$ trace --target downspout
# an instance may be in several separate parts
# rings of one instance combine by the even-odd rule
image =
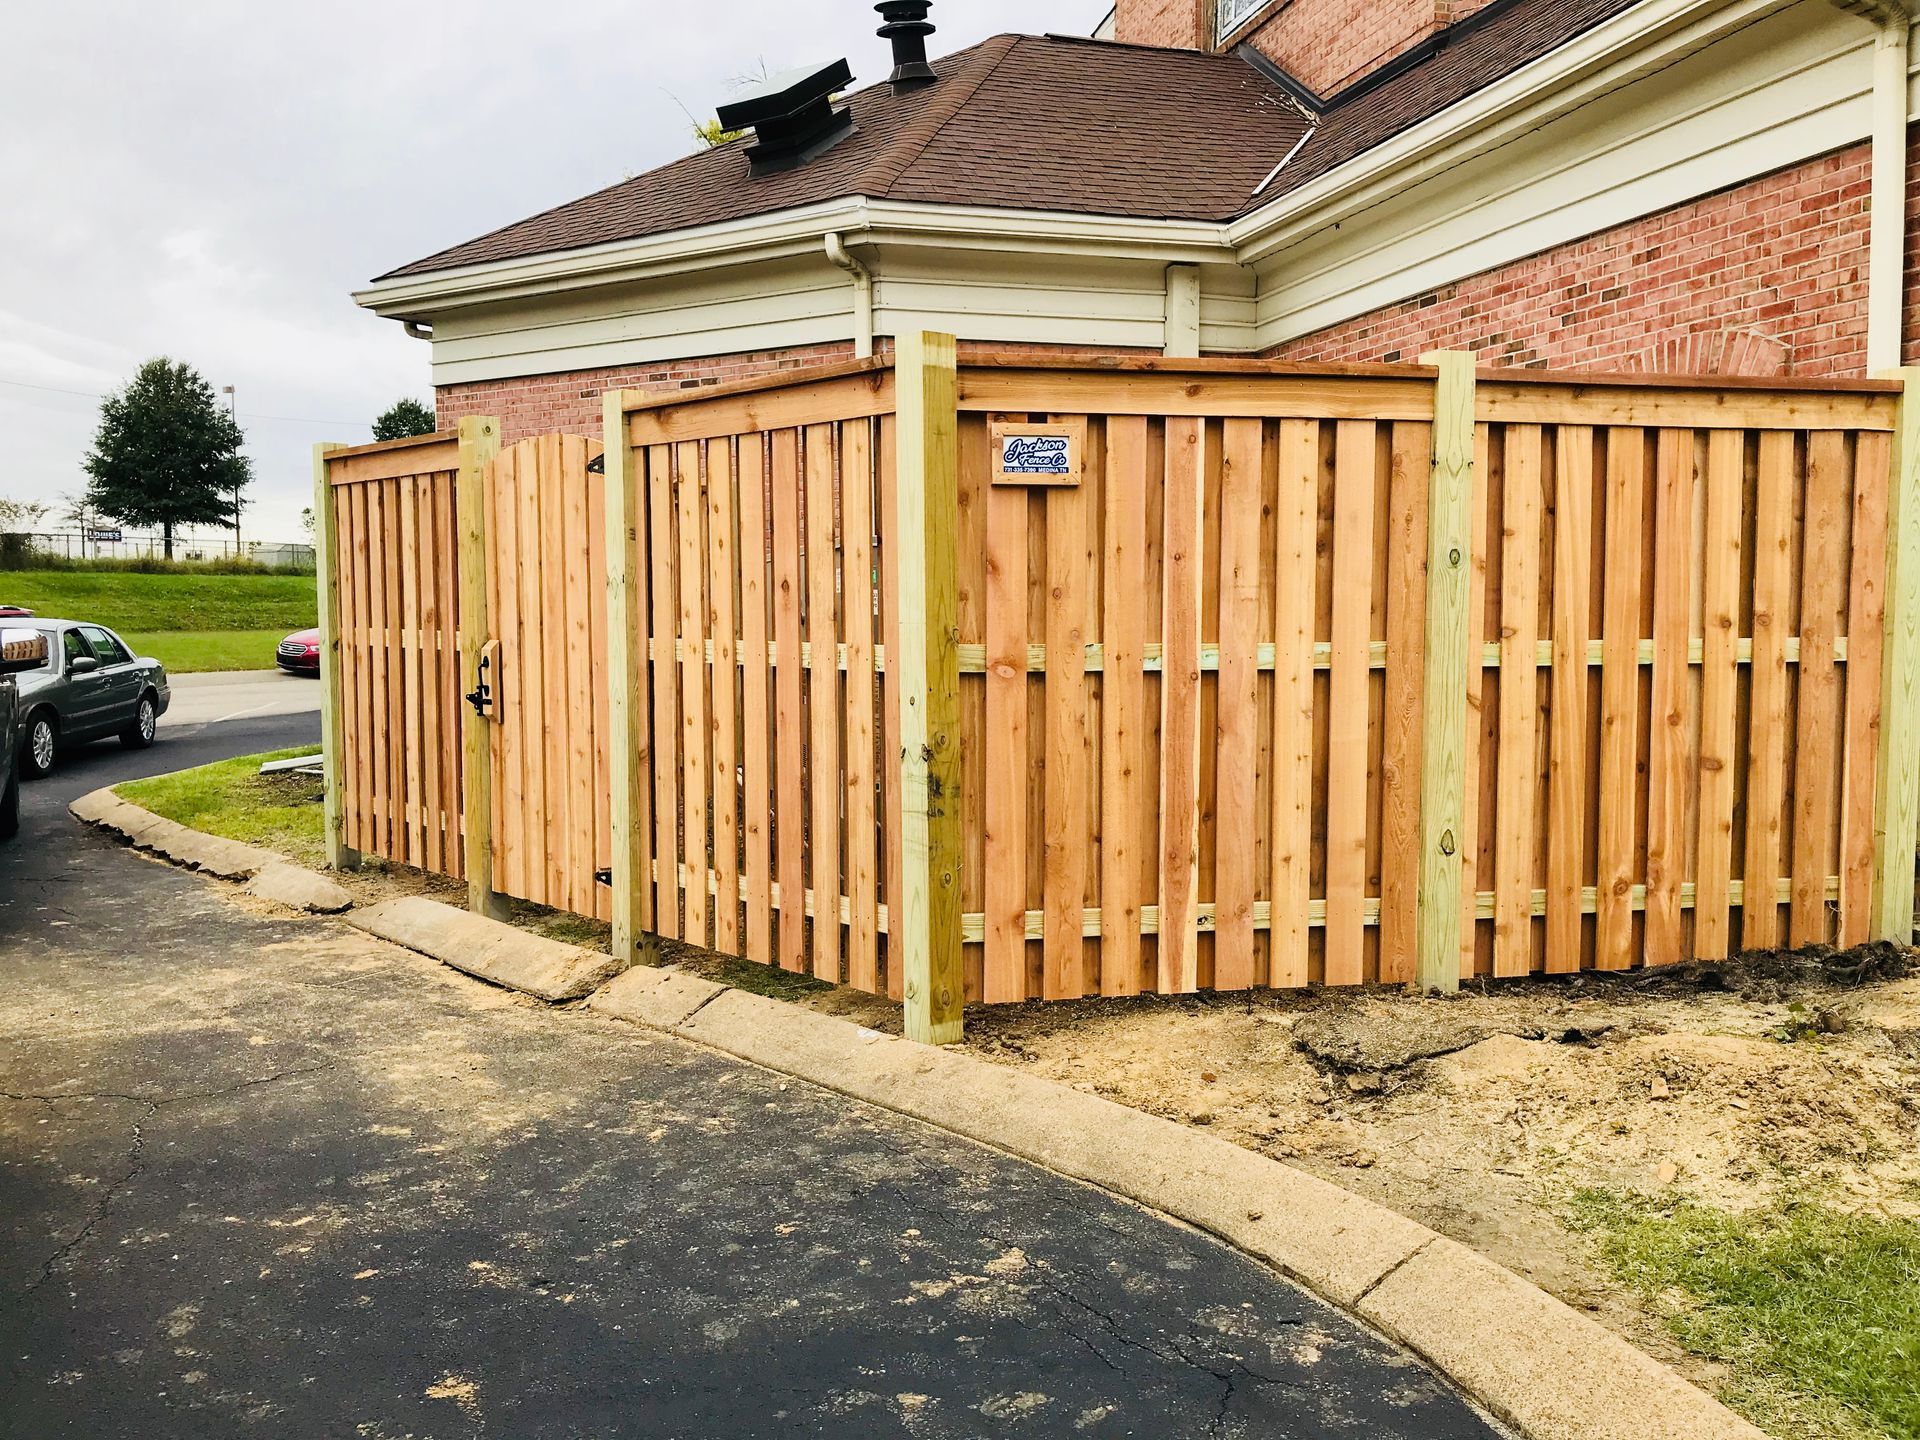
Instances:
[[[1871,375],[1899,368],[1903,354],[1910,55],[1912,23],[1904,0],[1833,0],[1839,8],[1866,18],[1878,26],[1873,57],[1873,78],[1867,369]]]
[[[1200,266],[1193,264],[1172,264],[1165,269],[1166,301],[1163,355],[1170,358],[1197,358],[1201,352],[1201,297]]]
[[[874,305],[873,278],[870,270],[849,252],[839,231],[825,234],[825,254],[830,261],[853,277],[854,299],[854,341],[856,358],[870,358],[874,352]]]
[[[405,334],[411,338],[431,342],[434,338],[431,326],[411,319],[402,321]]]

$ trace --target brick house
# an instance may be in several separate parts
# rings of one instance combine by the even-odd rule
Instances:
[[[851,93],[837,138],[802,163],[760,172],[745,140],[700,153],[388,273],[355,298],[431,341],[440,417],[497,412],[510,438],[552,429],[598,432],[603,389],[691,386],[866,353],[910,327],[951,330],[966,344],[1337,360],[1401,359],[1435,347],[1473,349],[1483,364],[1831,376],[1888,368],[1920,350],[1920,292],[1911,260],[1910,44],[1903,0],[1121,0],[1096,39],[1004,35],[936,61],[929,76]]]

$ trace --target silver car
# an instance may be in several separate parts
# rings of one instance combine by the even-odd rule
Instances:
[[[46,636],[50,657],[48,668],[19,676],[20,770],[23,778],[41,778],[51,771],[61,750],[115,735],[130,749],[143,749],[153,744],[158,720],[170,704],[170,686],[163,666],[156,659],[137,657],[119,636],[105,627],[86,623],[36,618],[24,625]]]
[[[12,839],[18,833],[20,812],[18,768],[16,764],[19,714],[16,676],[40,669],[48,663],[49,649],[47,637],[36,630],[0,628],[0,841]]]

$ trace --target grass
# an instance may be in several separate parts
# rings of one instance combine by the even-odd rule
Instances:
[[[238,670],[265,670],[275,668],[274,649],[289,631],[283,629],[148,633],[128,631],[119,632],[138,655],[156,658],[175,674]]]
[[[259,766],[266,761],[314,753],[311,746],[229,760],[167,776],[131,782],[115,787],[117,795],[154,813],[200,831],[281,851],[308,865],[321,865],[325,860],[322,785],[318,776],[295,774],[259,775]]]
[[[27,571],[0,571],[0,603],[27,607],[43,617],[91,621],[131,636],[278,631],[276,637],[317,623],[317,592],[313,577],[281,574],[242,574]]]
[[[1721,1397],[1773,1434],[1809,1440],[1920,1440],[1920,1222],[1847,1214],[1816,1204],[1793,1204],[1750,1214],[1732,1214],[1698,1204],[1584,1190],[1574,1199],[1573,1224],[1596,1235],[1615,1275],[1658,1306],[1675,1336],[1690,1351],[1726,1363],[1730,1376]]]

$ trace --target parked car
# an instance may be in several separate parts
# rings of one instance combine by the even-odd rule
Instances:
[[[0,629],[0,840],[12,839],[19,829],[19,712],[17,675],[29,673],[47,666],[50,652],[47,636],[36,630],[18,629]]]
[[[9,605],[0,605],[0,619],[23,618],[32,618],[34,614],[32,610],[21,607]]]
[[[317,678],[320,673],[320,633],[317,628],[309,628],[287,636],[276,648],[276,662],[281,669],[293,674]]]
[[[170,705],[170,686],[164,667],[156,659],[136,657],[120,637],[105,627],[79,622],[39,619],[31,627],[47,640],[50,661],[44,670],[26,673],[18,682],[21,737],[17,745],[23,777],[34,780],[50,773],[61,750],[116,734],[129,749],[144,749],[153,743],[158,721]]]

